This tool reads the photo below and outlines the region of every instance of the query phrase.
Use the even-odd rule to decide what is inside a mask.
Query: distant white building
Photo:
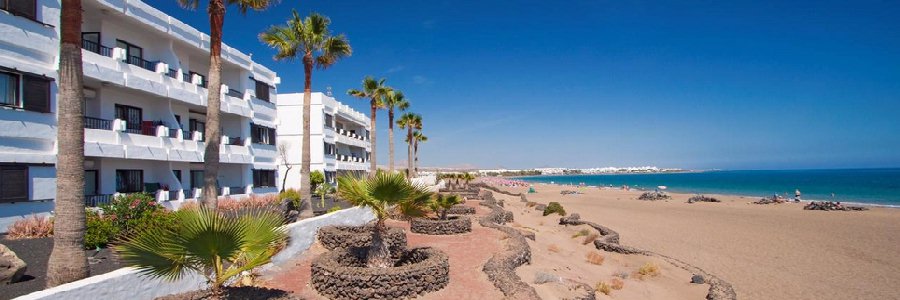
[[[117,193],[148,192],[169,205],[197,197],[202,182],[207,96],[207,73],[209,69],[209,36],[141,1],[83,0],[82,46],[84,77],[86,200],[88,206],[106,202]],[[53,209],[56,179],[57,82],[60,0],[0,0],[0,151],[0,231],[5,231],[7,224],[23,215],[48,212]],[[221,123],[223,138],[219,179],[220,195],[234,195],[276,192],[277,175],[275,139],[277,84],[281,81],[275,73],[236,49],[222,45],[222,87],[213,87],[222,93]]]
[[[368,135],[370,121],[367,116],[336,100],[332,97],[315,91],[311,96],[310,136],[311,142],[311,171],[318,170],[324,172],[327,182],[335,183],[336,176],[347,174],[363,174],[369,172],[371,147]],[[284,157],[279,156],[279,173],[287,177],[285,188],[300,189],[300,169],[302,154],[303,93],[292,93],[290,94],[280,94],[277,108],[280,121],[278,128],[278,143],[286,145],[288,151]],[[293,166],[287,173],[287,165]]]

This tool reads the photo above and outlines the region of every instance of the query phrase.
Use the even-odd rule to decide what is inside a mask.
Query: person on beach
[[[801,200],[801,193],[798,188],[797,190],[796,188],[795,192],[795,196],[794,201],[796,202],[800,202]]]

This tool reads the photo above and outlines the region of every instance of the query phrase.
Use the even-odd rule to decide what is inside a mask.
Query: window
[[[328,128],[333,128],[333,116],[328,114],[325,114],[325,127]]]
[[[253,170],[253,181],[254,187],[276,187],[275,180],[275,170]]]
[[[329,155],[335,155],[336,153],[336,146],[333,144],[332,144],[325,142],[324,145],[324,154]]]
[[[183,182],[182,181],[182,174],[181,170],[173,170],[173,174],[176,178],[179,183]]]
[[[116,191],[120,193],[133,193],[142,192],[144,183],[143,180],[143,170],[116,170]]]
[[[28,201],[28,196],[29,185],[28,178],[28,170],[27,166],[21,165],[0,165],[0,203],[7,202],[11,202]]]
[[[204,185],[204,171],[200,170],[191,170],[190,173],[190,179],[191,187],[194,188],[202,188]]]
[[[23,74],[4,71],[0,71],[0,106],[9,106],[31,111],[46,113],[50,113],[50,87],[51,79],[41,76],[29,74]]]
[[[126,50],[126,57],[125,62],[133,65],[142,66],[143,68],[143,50],[142,48],[122,40],[116,40],[116,46]]]
[[[270,88],[268,84],[264,82],[259,81],[255,81],[255,88],[256,98],[266,101],[270,101]]]
[[[18,76],[19,75],[5,72],[0,72],[0,105],[9,106],[19,106],[19,83]]]
[[[116,118],[126,121],[126,132],[132,133],[139,134],[141,133],[142,119],[142,109],[140,108],[125,105],[115,104],[115,114]]]
[[[36,15],[37,9],[36,0],[0,0],[0,9],[7,11],[13,15],[22,16],[32,20],[36,20]]]
[[[202,133],[205,133],[205,122],[202,122],[196,119],[189,119],[189,131],[194,132],[194,131]],[[202,137],[201,141],[205,141],[205,134],[204,136],[200,136]]]
[[[275,129],[270,128],[254,124],[251,124],[251,142],[258,144],[275,145],[276,141],[276,133]]]

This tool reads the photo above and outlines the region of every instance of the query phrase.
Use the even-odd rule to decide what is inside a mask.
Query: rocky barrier
[[[319,293],[331,299],[341,300],[362,299],[397,299],[412,298],[444,288],[449,282],[449,260],[446,254],[436,249],[430,248],[417,248],[406,251],[402,251],[395,266],[386,268],[370,268],[365,265],[365,254],[364,249],[342,249],[326,253],[313,260],[311,267],[311,284]]]
[[[455,215],[463,215],[473,214],[477,213],[475,207],[464,205],[458,205],[460,204],[452,206],[449,210],[448,208],[447,212],[448,214]]]
[[[425,218],[415,218],[410,221],[410,230],[415,233],[434,235],[450,235],[471,232],[471,219],[464,216],[449,216],[446,220]]]
[[[346,249],[354,247],[369,247],[371,244],[372,233],[374,226],[370,224],[365,226],[326,226],[319,229],[317,236],[320,243],[328,250],[342,249]],[[403,229],[394,227],[389,227],[385,236],[385,240],[392,252],[401,250],[406,248],[407,244],[406,234]]]
[[[665,200],[671,199],[671,196],[663,192],[645,192],[638,197],[638,200],[652,201]]]
[[[697,280],[691,280],[697,283],[708,283],[710,286],[706,299],[711,300],[735,300],[737,297],[731,285],[725,281],[694,266],[677,259],[656,253],[631,247],[624,246],[619,244],[619,234],[615,231],[607,227],[591,222],[580,220],[580,214],[574,213],[568,216],[560,218],[559,225],[587,225],[598,231],[602,236],[593,242],[596,248],[606,251],[627,254],[638,254],[658,257],[672,264],[695,274],[695,277],[700,276]]]
[[[534,288],[522,281],[520,277],[515,273],[515,269],[520,266],[531,262],[531,252],[525,236],[517,230],[503,225],[507,218],[505,210],[497,206],[492,195],[488,193],[485,198],[490,200],[482,201],[481,205],[488,207],[492,212],[478,221],[481,226],[495,229],[505,233],[508,237],[505,249],[493,255],[484,266],[482,270],[493,284],[508,298],[513,299],[536,300],[540,298]]]

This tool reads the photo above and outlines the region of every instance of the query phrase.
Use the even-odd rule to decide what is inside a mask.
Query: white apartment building
[[[184,200],[198,197],[203,175],[204,137],[208,88],[206,74],[209,68],[209,36],[138,0],[83,0],[82,47],[84,74],[86,201],[89,206],[107,202],[116,193],[149,192],[168,205],[177,206]],[[52,211],[55,193],[57,74],[58,65],[60,0],[17,0],[0,2],[0,158],[0,231],[4,231],[8,223],[23,215]],[[219,183],[221,196],[276,192],[277,168],[275,139],[277,85],[281,82],[275,73],[236,49],[223,45],[222,87],[221,122],[223,137]]]
[[[367,116],[336,100],[331,96],[315,91],[311,96],[310,139],[311,143],[311,171],[320,170],[325,174],[326,182],[334,183],[337,176],[348,174],[363,174],[368,172],[371,146],[368,136],[370,122]],[[278,128],[278,143],[286,145],[287,151],[284,158],[279,157],[279,174],[287,177],[285,187],[299,189],[300,185],[300,167],[302,155],[302,139],[303,93],[292,93],[290,94],[280,94],[277,108],[280,121]],[[287,165],[293,166],[287,173]]]

